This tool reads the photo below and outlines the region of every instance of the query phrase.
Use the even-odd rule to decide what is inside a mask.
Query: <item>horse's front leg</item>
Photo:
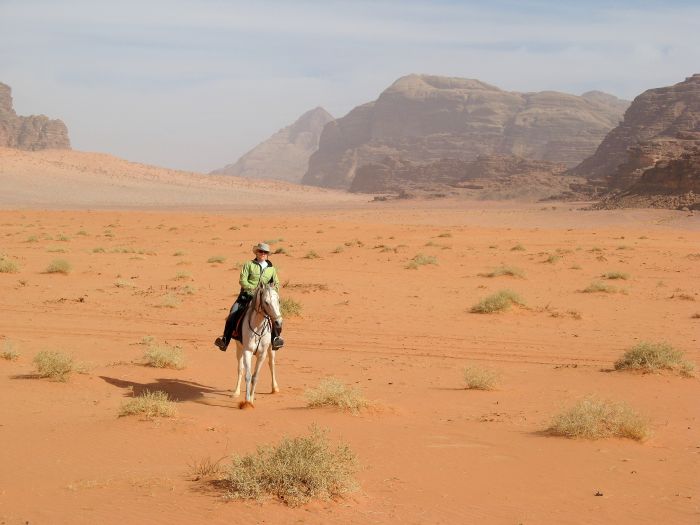
[[[255,394],[255,390],[257,383],[259,375],[260,370],[266,358],[267,353],[267,349],[264,350],[260,349],[257,354],[256,362],[255,366],[255,370],[252,377],[251,396],[251,402],[255,401],[254,400]]]
[[[245,371],[246,390],[245,399],[246,403],[252,404],[252,351],[246,349],[243,356]]]
[[[271,349],[269,357],[269,366],[271,374],[272,382],[272,393],[279,393],[279,388],[276,379],[276,370],[275,363],[276,351],[272,350]]]
[[[235,389],[232,397],[240,397],[241,383],[242,383],[245,371],[244,358],[244,354],[242,346],[240,342],[235,341],[236,345],[236,352],[237,374],[237,380]]]

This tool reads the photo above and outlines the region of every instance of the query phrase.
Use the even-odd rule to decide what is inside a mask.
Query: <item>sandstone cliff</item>
[[[66,126],[61,120],[52,120],[43,115],[35,116],[18,116],[13,107],[11,89],[8,85],[0,83],[0,147],[7,147],[25,150],[58,149],[70,149],[70,143]]]
[[[318,149],[319,139],[324,126],[334,118],[320,106],[305,113],[291,125],[280,130],[265,141],[255,147],[240,158],[236,163],[228,165],[223,168],[213,171],[212,174],[232,175],[260,179],[276,179],[290,182],[299,183],[307,169],[309,157]]]
[[[627,103],[605,93],[591,92],[578,96],[552,92],[528,93],[508,92],[477,80],[420,75],[409,75],[398,80],[374,101],[355,108],[349,114],[326,125],[321,136],[318,151],[311,156],[308,169],[301,182],[306,184],[338,188],[350,188],[361,165],[380,161],[388,156],[417,163],[432,163],[444,159],[471,161],[482,155],[511,155],[573,166],[592,153],[608,131],[619,122]]]

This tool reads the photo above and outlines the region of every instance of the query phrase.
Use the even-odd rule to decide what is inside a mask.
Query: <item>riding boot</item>
[[[278,329],[273,322],[271,331],[272,341],[272,350],[277,350],[283,346],[284,346],[284,341],[280,335]]]

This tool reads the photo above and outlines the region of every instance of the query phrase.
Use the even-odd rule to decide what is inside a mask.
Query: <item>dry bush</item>
[[[629,279],[629,274],[624,272],[614,271],[612,272],[608,272],[602,275],[602,279],[603,278],[611,280],[625,280]]]
[[[512,251],[525,251],[526,249],[522,244],[518,244],[509,249]]]
[[[314,259],[319,258],[319,256],[315,251],[311,250],[304,256],[304,258],[309,259]]]
[[[106,253],[106,250],[102,247],[96,247],[92,249],[93,254],[94,253]]]
[[[580,401],[571,408],[556,416],[547,430],[549,434],[574,438],[596,439],[610,437],[620,437],[638,440],[645,440],[650,434],[647,421],[624,403],[613,403],[590,397]]]
[[[694,376],[694,370],[695,366],[692,362],[685,360],[683,352],[674,348],[670,344],[664,343],[657,343],[641,342],[625,352],[622,358],[616,361],[614,365],[616,370],[639,370],[647,373],[662,370],[670,370],[686,377],[690,377]]]
[[[142,394],[131,399],[123,403],[119,411],[119,417],[133,415],[141,415],[148,419],[159,417],[175,417],[177,410],[174,402],[170,400],[168,394],[162,391],[150,391],[146,390]]]
[[[354,454],[347,445],[341,444],[334,448],[329,443],[325,432],[313,426],[309,435],[283,439],[278,445],[259,447],[255,453],[242,456],[234,456],[222,483],[226,489],[228,497],[235,499],[261,499],[275,497],[291,507],[302,505],[313,499],[328,499],[341,496],[357,488],[353,475],[357,469],[357,461]]]
[[[421,266],[426,265],[437,265],[438,263],[437,258],[433,256],[427,256],[422,254],[418,254],[413,257],[405,267],[407,269],[416,269]]]
[[[512,304],[524,305],[524,303],[518,294],[510,290],[502,290],[483,299],[469,310],[473,313],[491,313],[508,310]]]
[[[223,263],[226,261],[226,257],[219,255],[215,256],[213,256],[208,259],[206,263]]]
[[[19,265],[15,262],[0,256],[0,273],[15,273],[19,272]]]
[[[596,293],[600,292],[607,293],[613,293],[617,292],[617,288],[603,283],[598,281],[595,281],[590,284],[584,289],[581,291],[584,293]]]
[[[41,351],[34,357],[33,362],[36,368],[37,373],[40,377],[49,378],[56,381],[65,382],[72,371],[76,371],[76,364],[71,356],[59,352],[47,351]]]
[[[276,249],[275,249],[273,253],[274,254],[287,254],[287,253],[284,247],[280,247]]]
[[[166,344],[158,345],[150,345],[143,357],[147,366],[159,368],[184,369],[185,365],[184,353],[180,347],[173,347]]]
[[[283,317],[300,316],[302,311],[302,305],[298,302],[291,298],[285,298],[280,300],[280,305],[281,313]]]
[[[188,280],[191,278],[191,274],[189,272],[181,271],[177,272],[174,278],[174,280]]]
[[[20,353],[16,351],[12,342],[6,340],[3,344],[3,349],[0,353],[0,358],[10,361],[15,361],[19,359]]]
[[[498,375],[496,372],[476,366],[470,366],[465,368],[464,373],[465,387],[466,389],[487,390],[495,390]]]
[[[342,253],[344,250],[343,246],[338,246],[331,252],[336,254],[338,253]]]
[[[561,259],[561,256],[559,255],[550,254],[543,262],[546,263],[554,264],[555,263]]]
[[[69,251],[68,250],[62,247],[54,246],[49,246],[51,247],[47,247],[46,251],[49,253],[66,253]]]
[[[44,273],[55,273],[68,274],[72,270],[72,266],[68,261],[61,259],[54,259],[49,265],[46,269]]]
[[[122,288],[133,288],[136,286],[129,280],[121,279],[117,279],[114,284],[115,287]]]
[[[364,399],[359,391],[353,388],[347,386],[337,379],[332,377],[322,380],[317,388],[313,389],[307,389],[305,393],[307,400],[307,406],[312,408],[323,407],[334,407],[357,413],[360,409],[368,407],[371,403]]]
[[[203,479],[212,480],[219,480],[225,472],[221,463],[225,456],[216,461],[212,461],[211,457],[207,456],[199,460],[194,460],[188,465],[193,481],[198,481]]]
[[[180,304],[180,300],[175,295],[171,293],[166,293],[162,298],[160,304],[156,305],[159,307],[168,308],[176,308]]]
[[[515,267],[509,266],[502,266],[497,268],[491,272],[487,273],[478,273],[479,276],[492,278],[494,277],[503,276],[524,277],[524,272],[520,269]]]

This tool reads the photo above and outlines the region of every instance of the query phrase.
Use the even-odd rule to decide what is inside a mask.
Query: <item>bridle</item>
[[[271,291],[270,285],[259,285],[256,290],[254,298],[251,305],[252,309],[251,313],[260,314],[264,317],[262,326],[260,332],[256,331],[252,324],[253,315],[248,315],[248,325],[250,330],[258,339],[255,352],[256,354],[262,340],[262,336],[268,331],[272,332],[272,322],[281,322],[282,316],[275,316],[274,312],[270,315],[262,298],[264,293]]]

